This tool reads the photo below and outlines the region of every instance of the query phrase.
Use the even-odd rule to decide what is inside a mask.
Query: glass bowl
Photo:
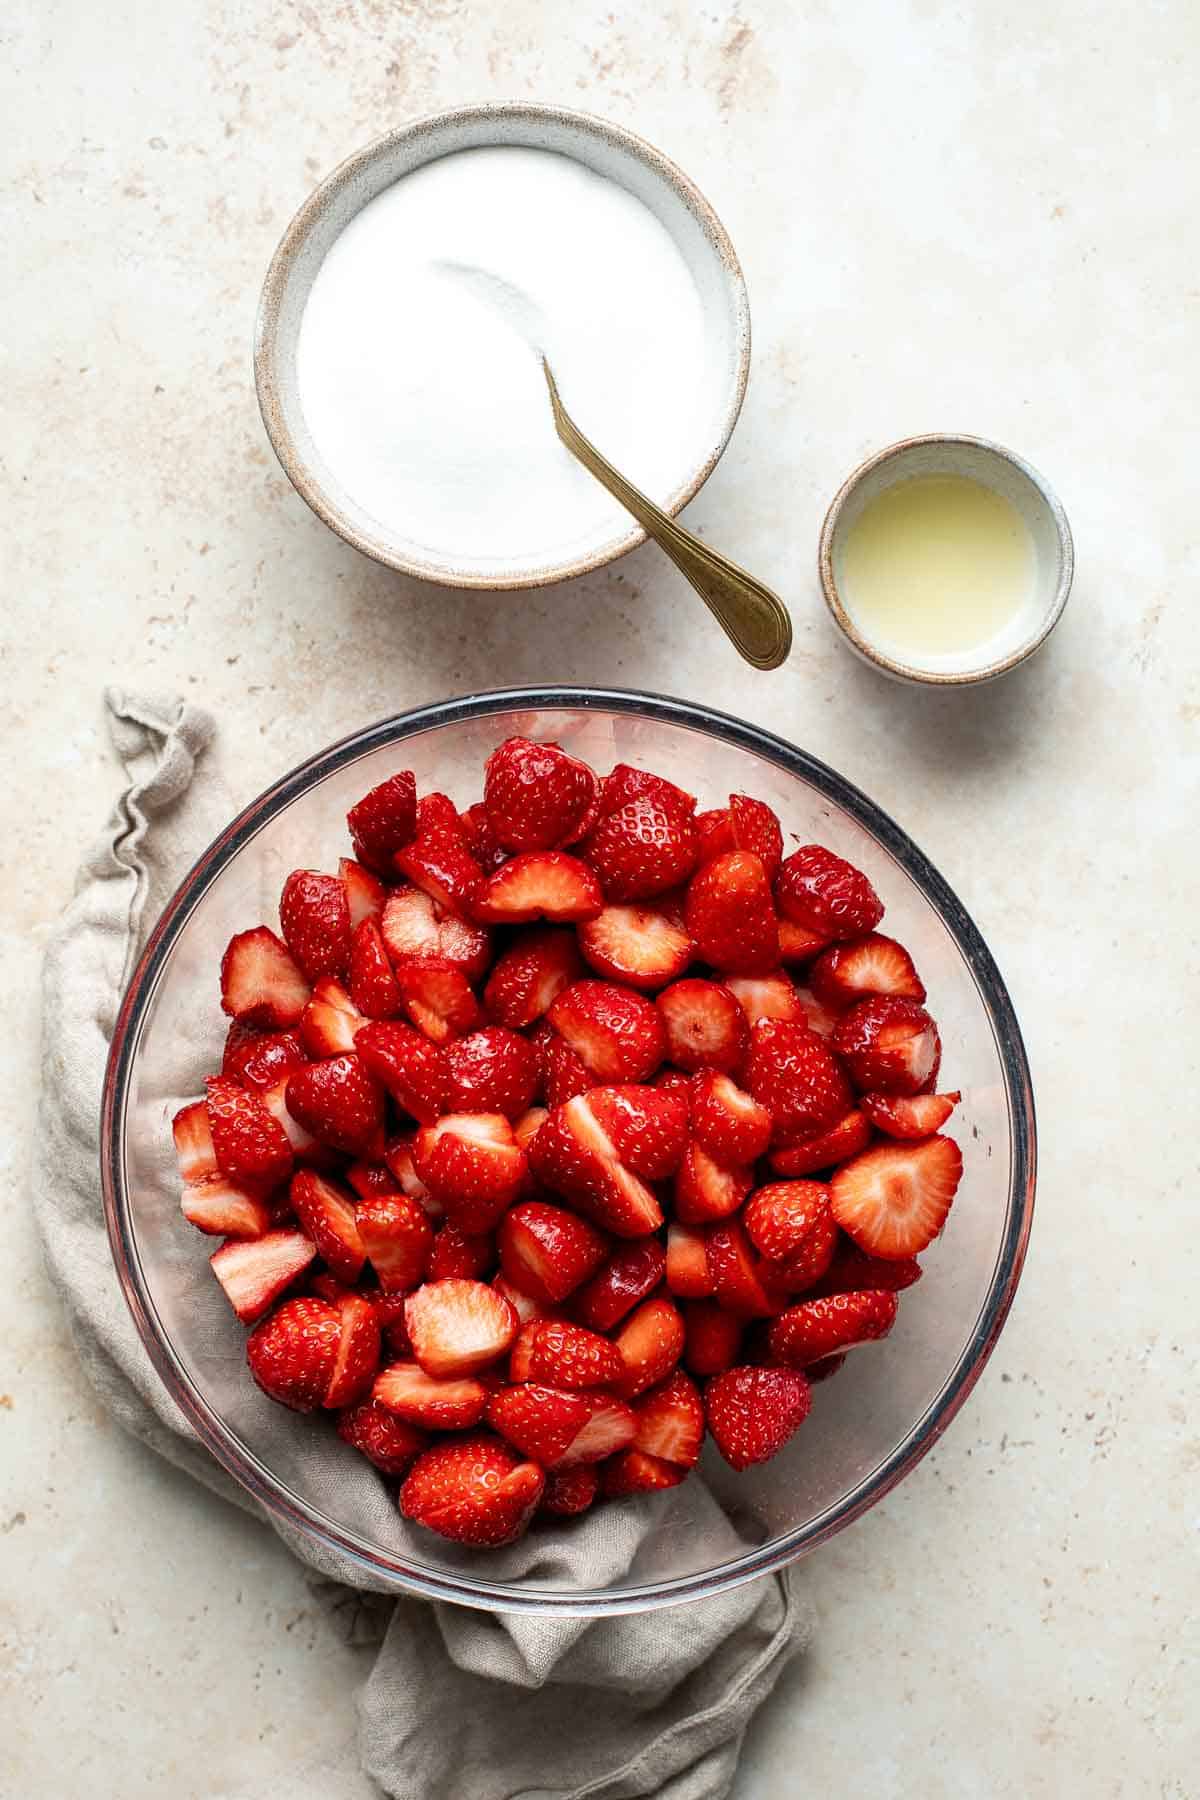
[[[991,1352],[1015,1294],[1032,1219],[1036,1131],[1029,1071],[1012,1003],[982,938],[946,883],[899,827],[835,771],[762,729],[693,704],[636,692],[559,688],[472,695],[380,722],[317,754],[249,805],[204,853],[163,913],[135,973],[117,1020],[105,1084],[101,1152],[106,1218],[119,1277],[150,1358],[179,1408],[220,1463],[268,1510],[362,1583],[490,1609],[592,1615],[674,1604],[731,1587],[793,1562],[860,1516],[918,1463],[962,1406]],[[964,1178],[944,1233],[924,1258],[925,1276],[902,1300],[897,1326],[885,1342],[855,1352],[835,1379],[815,1386],[811,1418],[774,1461],[735,1476],[709,1443],[695,1481],[631,1503],[645,1529],[630,1560],[608,1550],[589,1585],[551,1547],[514,1565],[511,1552],[467,1552],[403,1521],[372,1468],[314,1419],[286,1413],[256,1390],[245,1367],[243,1333],[206,1265],[212,1245],[181,1223],[169,1118],[218,1061],[225,1028],[216,987],[220,957],[232,933],[274,918],[283,878],[293,866],[329,865],[346,848],[345,811],[362,793],[401,766],[415,769],[419,789],[441,788],[463,805],[479,795],[482,763],[495,744],[516,733],[554,739],[602,771],[623,760],[662,772],[713,805],[735,790],[762,796],[799,841],[819,840],[864,869],[887,905],[886,927],[912,950],[942,1032],[944,1080],[964,1095],[951,1127],[964,1153]]]

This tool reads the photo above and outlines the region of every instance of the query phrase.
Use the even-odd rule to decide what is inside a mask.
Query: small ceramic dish
[[[819,570],[826,606],[847,643],[861,657],[886,674],[908,682],[947,686],[966,685],[991,680],[1023,663],[1043,643],[1063,612],[1072,584],[1074,561],[1072,536],[1062,505],[1041,475],[1019,456],[988,440],[967,436],[931,434],[900,441],[865,461],[845,481],[827,511],[820,539]],[[925,476],[961,476],[982,484],[1011,503],[1027,528],[1033,548],[1033,590],[1002,631],[980,648],[931,657],[926,665],[868,638],[856,617],[845,579],[845,549],[851,530],[870,503],[897,483]]]
[[[285,232],[269,267],[261,298],[255,338],[255,377],[263,421],[284,471],[312,510],[345,540],[386,566],[446,586],[490,590],[546,585],[596,569],[644,542],[646,533],[632,522],[575,548],[568,557],[498,562],[493,567],[434,551],[404,533],[402,520],[386,527],[343,490],[315,449],[299,399],[296,358],[301,322],[310,289],[331,244],[362,209],[398,179],[436,159],[464,149],[511,145],[554,151],[623,186],[648,208],[672,236],[697,287],[705,321],[705,365],[713,396],[704,431],[684,480],[659,502],[672,516],[693,498],[717,464],[738,417],[748,378],[750,343],[749,309],[744,280],[732,243],[711,207],[687,177],[659,151],[624,128],[561,108],[517,104],[469,107],[433,116],[392,131],[346,159],[305,201]]]

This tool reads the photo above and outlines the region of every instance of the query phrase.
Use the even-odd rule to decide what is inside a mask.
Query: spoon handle
[[[632,514],[698,592],[744,659],[764,671],[780,666],[788,656],[793,639],[790,617],[777,595],[736,563],[711,548],[654,504],[613,467],[575,425],[562,404],[552,372],[543,357],[543,366],[552,404],[557,434],[564,445],[611,493]]]

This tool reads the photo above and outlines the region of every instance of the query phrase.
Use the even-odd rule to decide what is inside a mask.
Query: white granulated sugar
[[[717,437],[721,375],[709,365],[701,300],[684,258],[666,227],[629,191],[563,155],[529,148],[495,147],[454,153],[406,175],[368,204],[334,242],[313,283],[301,324],[297,354],[300,402],[315,446],[336,486],[387,529],[435,558],[502,570],[554,561],[610,541],[630,528],[628,515],[557,442],[539,358],[548,357],[568,410],[605,456],[654,499],[663,501],[684,482]]]

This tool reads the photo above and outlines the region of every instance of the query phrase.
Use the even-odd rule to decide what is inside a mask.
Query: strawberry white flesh
[[[265,1314],[274,1301],[313,1260],[316,1254],[314,1246],[303,1233],[296,1231],[274,1231],[255,1240],[227,1242],[209,1258],[212,1268],[238,1318],[247,1323],[254,1322]]]
[[[836,1169],[830,1183],[831,1207],[836,1222],[860,1248],[877,1257],[899,1260],[917,1255],[941,1232],[962,1175],[962,1155],[955,1141],[940,1135],[912,1143],[893,1142],[866,1151]]]
[[[417,1361],[428,1374],[441,1378],[471,1374],[497,1361],[511,1346],[520,1324],[513,1308],[493,1287],[478,1281],[450,1278],[424,1284],[406,1303],[405,1322]]]

